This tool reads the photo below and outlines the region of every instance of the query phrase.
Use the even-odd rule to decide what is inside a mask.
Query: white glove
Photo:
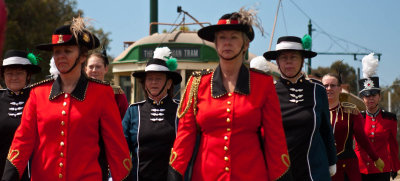
[[[335,175],[336,171],[336,164],[329,166],[329,172],[331,177]]]

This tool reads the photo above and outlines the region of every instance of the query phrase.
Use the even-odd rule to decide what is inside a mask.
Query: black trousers
[[[362,181],[390,181],[390,172],[384,172],[384,173],[368,174],[361,174],[362,176]]]

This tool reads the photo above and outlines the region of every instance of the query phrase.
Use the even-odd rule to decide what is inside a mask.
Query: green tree
[[[36,82],[45,78],[45,76],[49,74],[49,61],[51,58],[51,53],[42,51],[35,50],[35,48],[38,44],[51,42],[51,34],[54,32],[55,28],[72,21],[72,17],[83,16],[83,11],[76,8],[76,0],[5,0],[8,11],[8,17],[6,35],[3,52],[10,49],[16,49],[27,50],[36,54],[39,54],[42,59],[43,60],[39,63],[42,69],[42,72],[32,78],[32,82]],[[108,40],[109,33],[105,33],[101,28],[93,32],[102,40]]]

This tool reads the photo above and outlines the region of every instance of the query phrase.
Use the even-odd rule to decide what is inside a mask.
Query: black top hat
[[[212,25],[202,28],[198,31],[198,36],[203,39],[212,42],[214,41],[216,32],[222,30],[235,30],[240,31],[245,33],[251,42],[254,38],[254,31],[251,24],[247,24],[251,22],[240,22],[240,19],[242,15],[240,13],[234,12],[235,13],[226,14],[221,17],[216,25]]]
[[[20,66],[26,69],[28,72],[33,74],[41,71],[41,69],[38,65],[38,57],[37,57],[32,53],[28,53],[24,51],[20,50],[8,50],[5,54],[5,59],[4,57],[3,63],[1,67],[16,66]]]
[[[379,77],[371,77],[367,78],[361,79],[359,81],[360,91],[359,93],[361,97],[375,95],[380,93],[379,81]]]
[[[96,36],[85,29],[82,30],[77,33],[77,37],[76,38],[71,27],[71,25],[63,25],[55,30],[52,35],[52,42],[48,44],[41,44],[35,47],[40,50],[42,50],[51,51],[54,46],[73,45],[77,45],[86,47],[90,50],[94,49],[98,47],[99,47],[100,43],[99,39]]]
[[[171,50],[167,47],[163,47],[161,48],[157,48],[155,49],[153,59],[150,59],[147,63],[145,70],[143,71],[133,72],[132,76],[143,79],[145,78],[147,72],[162,72],[166,73],[168,77],[169,77],[173,80],[173,84],[179,84],[182,80],[182,78],[180,74],[174,71],[175,70],[177,66],[176,59],[174,58],[170,58]]]
[[[268,60],[276,60],[280,52],[287,50],[292,50],[299,51],[303,54],[304,58],[311,58],[316,56],[318,54],[317,53],[312,51],[306,50],[303,48],[303,44],[302,39],[298,38],[300,37],[290,36],[283,36],[278,39],[275,51],[269,51],[264,53],[263,56]]]

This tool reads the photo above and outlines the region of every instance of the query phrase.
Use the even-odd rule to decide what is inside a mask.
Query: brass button
[[[300,79],[300,82],[302,82],[302,79]]]
[[[369,162],[365,163],[368,165],[369,165]]]
[[[228,140],[228,136],[224,136],[224,140]]]
[[[64,155],[62,151],[60,154],[60,157],[63,157]]]
[[[153,101],[153,104],[156,104],[156,101]]]
[[[230,105],[231,105],[231,101],[228,101],[227,104]]]
[[[63,177],[63,176],[60,172],[59,177],[61,180]]]
[[[346,164],[343,164],[342,167],[345,168],[346,166]]]
[[[228,96],[232,96],[232,93],[228,93]]]
[[[65,124],[65,122],[63,121],[61,121],[61,125],[64,126]]]
[[[372,120],[373,121],[375,121],[374,117]]]
[[[374,135],[374,132],[371,132],[371,135]]]
[[[288,85],[291,83],[288,81],[287,84]]]
[[[162,100],[160,104],[163,104],[163,102]]]
[[[229,171],[229,167],[225,167],[225,171],[229,172],[227,171]]]
[[[60,143],[60,146],[64,146],[64,142],[62,140]]]
[[[227,107],[227,112],[230,113],[232,111],[228,108]]]
[[[63,97],[68,98],[68,94],[64,94],[66,95]]]
[[[67,103],[65,102],[64,101],[63,106],[66,106]]]
[[[66,113],[63,109],[62,111],[62,115],[66,115]]]
[[[372,128],[375,128],[375,125],[372,125]]]
[[[230,132],[231,130],[231,128],[227,128],[227,132]]]
[[[227,118],[226,121],[228,123],[231,121],[230,118]]]
[[[229,159],[226,155],[224,158],[225,161],[229,161]]]
[[[63,163],[60,162],[59,165],[61,167],[63,167]]]
[[[226,146],[224,146],[224,150],[227,151],[228,151],[228,147]]]
[[[64,131],[61,131],[61,136],[64,136],[65,135]]]

